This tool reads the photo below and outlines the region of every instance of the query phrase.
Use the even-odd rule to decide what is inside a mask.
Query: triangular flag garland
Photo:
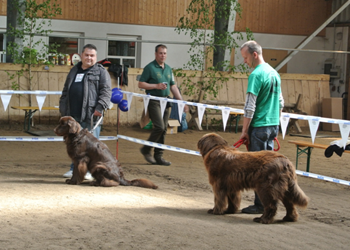
[[[167,98],[165,99],[161,98],[163,99],[160,99],[160,103],[162,118],[164,116],[164,112],[168,101],[167,102],[168,99]]]
[[[311,134],[313,143],[319,126],[319,122],[331,123],[335,124],[339,124],[342,140],[345,146],[349,136],[350,128],[350,121],[337,119],[319,117],[303,115],[291,113],[284,113],[283,111],[280,120],[281,128],[284,139],[290,118],[302,120],[307,120],[309,124]],[[24,91],[4,90],[0,90],[0,95],[5,111],[6,111],[11,99],[12,94],[35,94],[38,104],[40,110],[41,110],[45,101],[47,94],[52,95],[60,95],[63,93],[59,91]],[[175,100],[172,102],[178,103],[179,107],[180,120],[182,117],[183,108],[186,102],[187,106],[188,105],[197,106],[198,110],[198,116],[200,124],[202,123],[203,116],[206,108],[210,108],[220,110],[222,110],[224,129],[225,130],[228,117],[229,117],[229,111],[240,112],[244,112],[243,110],[226,107],[227,109],[227,113],[224,108],[217,106],[185,101],[181,100]],[[168,99],[125,91],[120,91],[127,95],[128,101],[128,109],[130,109],[131,102],[134,95],[143,98],[144,102],[145,113],[147,112],[150,99],[157,100],[163,100],[163,107],[164,105],[163,113]]]
[[[38,105],[40,112],[41,110],[46,98],[46,94],[38,94],[37,93],[36,98]]]
[[[144,105],[145,115],[147,114],[148,106],[150,98],[150,96],[143,96]]]
[[[185,103],[181,102],[176,103],[178,104],[178,109],[179,121],[181,124],[182,118],[182,114],[184,109]]]
[[[282,116],[281,114],[280,121],[281,127],[283,139],[285,138],[285,136],[289,122],[290,118],[289,115],[284,115]]]
[[[308,120],[310,130],[312,141],[313,144],[314,142],[316,135],[319,125],[320,122],[319,119],[315,118],[313,119]]]
[[[342,136],[341,142],[342,142],[344,146],[344,150],[345,149],[347,141],[349,136],[350,128],[350,123],[339,123],[340,133],[341,131],[341,138]]]
[[[225,108],[225,109],[222,110],[223,127],[224,132],[225,131],[228,119],[230,114],[230,110]]]
[[[126,93],[128,104],[128,110],[130,110],[132,100],[133,96],[133,94],[131,93]]]
[[[206,105],[199,105],[197,106],[198,110],[198,114],[199,124],[201,125],[203,117],[206,107]]]
[[[11,94],[1,94],[1,98],[4,108],[5,112],[7,109],[7,108],[12,96]]]

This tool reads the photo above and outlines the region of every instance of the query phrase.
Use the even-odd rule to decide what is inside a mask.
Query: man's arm
[[[167,85],[162,83],[152,84],[145,82],[141,82],[141,80],[138,84],[138,87],[142,89],[149,90],[154,89],[158,89],[163,90],[167,88]]]
[[[256,100],[257,96],[251,93],[247,93],[246,97],[246,101],[244,109],[244,115],[242,133],[239,139],[247,140],[248,145],[250,142],[248,133],[250,124],[255,112],[256,104]]]
[[[106,69],[102,68],[99,70],[101,70],[99,86],[99,94],[98,92],[99,97],[98,102],[95,109],[94,115],[97,116],[101,116],[103,111],[109,107],[111,96],[111,81],[110,76]]]
[[[172,93],[175,98],[175,99],[179,100],[183,100],[183,99],[179,90],[177,86],[176,85],[172,85],[171,84],[170,89]],[[187,111],[188,113],[189,109],[188,105],[185,105],[184,110],[186,113]]]

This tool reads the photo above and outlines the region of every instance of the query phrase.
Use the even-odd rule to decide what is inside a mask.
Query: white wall
[[[310,74],[324,74],[324,64],[327,59],[335,58],[335,67],[339,67],[341,70],[341,75],[339,79],[332,80],[330,87],[330,92],[332,97],[341,97],[342,93],[346,92],[347,90],[345,86],[346,78],[345,80],[347,67],[346,58],[347,54],[339,54],[324,52],[299,52],[287,63],[287,73]],[[347,38],[348,36],[348,27],[339,27],[335,28],[328,27],[326,30],[326,37],[314,37],[303,49],[321,50],[328,51],[328,50],[335,51],[346,51],[348,42]],[[303,36],[272,35],[266,34],[254,33],[254,39],[264,48],[295,48],[307,37]],[[241,55],[237,52],[235,63],[238,64],[243,62]],[[341,37],[336,35],[341,32]]]
[[[51,29],[55,32],[81,32],[86,37],[102,39],[101,40],[91,39],[85,39],[85,43],[94,43],[98,48],[98,61],[107,57],[107,41],[106,39],[108,35],[140,36],[142,40],[156,41],[153,43],[142,43],[141,54],[141,68],[154,59],[154,49],[158,42],[165,43],[168,47],[168,57],[167,62],[171,67],[176,68],[182,67],[189,59],[188,50],[190,45],[171,44],[171,42],[190,42],[190,36],[180,35],[175,32],[174,28],[165,27],[102,23],[87,22],[77,21],[53,20]],[[334,58],[337,66],[342,70],[341,78],[334,80],[331,86],[331,95],[335,97],[339,96],[346,91],[345,84],[346,81],[345,76],[347,67],[345,54],[337,54],[321,52],[299,52],[288,62],[287,73],[314,74],[323,74],[324,70],[324,63],[327,58]],[[334,34],[334,28],[326,28],[326,37],[316,37],[303,49],[328,50],[341,50],[345,51],[347,48],[348,27],[337,27]],[[254,39],[264,47],[273,48],[295,48],[306,37],[302,36],[274,35],[254,33]],[[0,15],[0,31],[6,29],[6,17]],[[235,62],[237,64],[243,61],[238,50]],[[343,34],[341,39],[334,35],[340,32]]]

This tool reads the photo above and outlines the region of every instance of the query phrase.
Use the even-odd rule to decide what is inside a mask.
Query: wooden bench
[[[32,122],[32,119],[34,115],[35,112],[39,110],[39,107],[35,106],[33,107],[27,106],[12,106],[11,108],[25,111],[24,122],[24,131],[29,133]],[[42,107],[41,110],[59,110],[59,108],[57,107]]]
[[[297,149],[296,156],[296,170],[298,167],[298,159],[300,155],[305,154],[307,155],[307,163],[306,172],[309,172],[310,167],[310,163],[311,153],[313,148],[327,149],[330,145],[315,143],[310,142],[302,141],[289,140],[288,142],[296,145]],[[345,153],[350,153],[349,149],[345,151]]]

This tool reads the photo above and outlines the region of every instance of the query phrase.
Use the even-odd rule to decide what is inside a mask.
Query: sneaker
[[[250,205],[252,206],[249,206],[245,208],[242,209],[242,213],[253,214],[262,214],[264,212],[264,208],[259,206],[254,205]]]
[[[172,165],[170,164],[172,163],[167,161],[161,157],[159,158],[155,158],[156,162],[156,164],[161,165],[168,166]]]
[[[71,178],[73,174],[73,170],[70,170],[64,174],[63,177],[66,178]]]
[[[141,147],[140,151],[143,156],[144,156],[145,160],[151,164],[157,164],[157,163],[153,156],[149,153],[144,153]]]
[[[90,172],[87,172],[84,177],[85,180],[89,180],[90,181],[94,180],[94,178],[91,174]]]

